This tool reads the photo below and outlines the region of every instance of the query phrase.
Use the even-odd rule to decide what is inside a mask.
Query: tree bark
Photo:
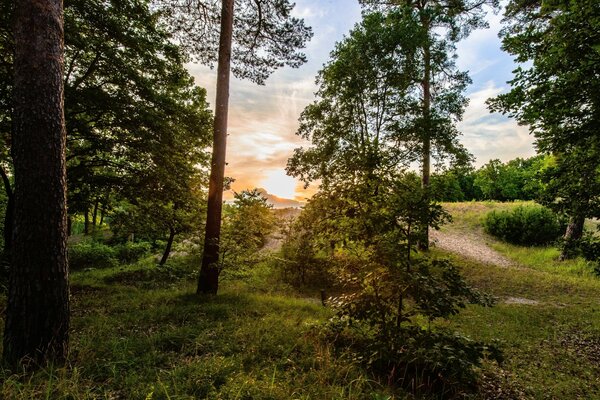
[[[431,161],[431,52],[429,40],[423,48],[424,60],[424,73],[422,85],[423,95],[423,119],[424,123],[422,165],[422,187],[425,191],[425,195],[429,197]],[[418,243],[418,249],[425,251],[429,249],[429,226],[427,225],[420,227],[422,238]],[[422,18],[422,23],[428,33],[430,29],[428,20]]]
[[[96,198],[94,205],[92,217],[92,230],[95,230],[97,223],[98,208],[99,204],[99,200],[97,199]]]
[[[5,212],[4,221],[4,230],[3,234],[4,242],[4,255],[8,260],[10,257],[11,250],[12,244],[12,238],[14,222],[14,196],[10,181],[4,169],[0,166],[0,173],[4,186],[7,197],[7,204]]]
[[[167,261],[170,254],[175,235],[176,234],[175,230],[171,227],[170,228],[169,236],[166,247],[160,262],[159,265],[163,266]]]
[[[12,263],[5,323],[3,360],[13,367],[21,361],[28,361],[31,367],[50,361],[59,362],[66,358],[68,350],[69,312],[69,297],[67,255],[67,229],[64,104],[63,99],[63,71],[64,57],[63,0],[16,0],[15,5],[15,31],[13,143],[15,213],[12,248]]]
[[[231,66],[231,55],[233,24],[234,0],[222,0],[221,24],[215,117],[214,124],[214,138],[208,199],[203,258],[198,281],[197,294],[216,294],[218,290],[220,237],[226,155],[227,126],[228,118],[230,72]]]
[[[90,223],[89,216],[89,210],[86,209],[84,216],[84,235],[88,235],[89,233],[89,227]]]
[[[570,218],[564,237],[564,243],[561,254],[559,260],[563,261],[574,257],[574,245],[576,241],[582,238],[584,229],[585,217],[583,216],[575,216]]]

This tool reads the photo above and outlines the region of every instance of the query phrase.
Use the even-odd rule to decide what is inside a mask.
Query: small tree
[[[221,251],[219,257],[219,271],[225,270],[232,275],[245,273],[244,269],[252,266],[261,259],[259,252],[265,246],[268,236],[275,230],[275,216],[272,210],[272,206],[268,204],[266,199],[257,188],[235,193],[233,203],[225,208]]]

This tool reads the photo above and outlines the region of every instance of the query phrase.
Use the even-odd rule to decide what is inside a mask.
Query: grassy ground
[[[200,299],[193,295],[195,287],[194,278],[197,260],[182,259],[170,268],[158,269],[151,260],[130,267],[72,273],[72,330],[71,354],[68,367],[48,368],[32,376],[25,374],[12,375],[0,370],[1,399],[84,399],[88,398],[127,399],[350,399],[372,398],[386,391],[368,378],[364,371],[348,360],[332,354],[332,350],[319,339],[315,326],[325,321],[331,313],[316,300],[296,297],[288,291],[283,295],[284,286],[269,285],[260,275],[270,274],[264,268],[244,283],[225,282],[218,297]]]
[[[273,272],[265,263],[244,281],[224,281],[218,297],[200,299],[193,295],[197,259],[184,257],[171,261],[168,268],[157,268],[153,260],[149,259],[132,266],[72,273],[72,349],[68,365],[60,368],[48,368],[35,374],[14,374],[0,370],[0,399],[7,399],[298,399],[396,399],[391,391],[371,379],[361,367],[343,354],[337,354],[321,339],[316,328],[330,317],[330,311],[305,292],[301,294],[275,280]],[[556,261],[558,250],[551,248],[524,248],[508,245],[486,238],[494,249],[515,261],[515,268],[494,267],[433,250],[440,255],[453,257],[473,285],[498,297],[498,305],[492,308],[470,307],[446,324],[477,340],[498,340],[506,359],[501,365],[486,364],[484,372],[492,381],[486,399],[530,398],[541,399],[600,399],[600,280],[591,274],[584,261],[576,260],[563,264]],[[489,210],[516,206],[512,204],[480,203],[447,204],[455,220],[443,230],[484,236],[480,223],[482,216]],[[533,304],[506,304],[506,298],[530,299]],[[4,307],[4,299],[0,298],[0,308]]]
[[[498,338],[507,359],[499,368],[508,381],[525,391],[528,398],[545,399],[600,399],[600,279],[594,276],[586,262],[580,259],[563,262],[557,260],[559,253],[557,249],[552,247],[528,248],[510,245],[485,237],[485,241],[491,244],[493,248],[516,263],[516,268],[506,268],[480,264],[475,261],[453,257],[464,266],[463,270],[470,283],[498,297],[500,303],[493,308],[470,307],[452,321],[451,325],[477,339],[489,341]],[[484,235],[480,221],[488,210],[513,207],[518,204],[474,203],[447,204],[455,222],[444,229]],[[538,304],[505,303],[506,298],[518,298],[532,300]]]

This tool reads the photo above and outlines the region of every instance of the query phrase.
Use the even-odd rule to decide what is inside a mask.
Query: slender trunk
[[[4,254],[8,260],[10,256],[13,230],[14,222],[14,196],[10,181],[6,173],[2,167],[0,167],[0,175],[1,175],[7,197],[7,203],[5,211],[4,222],[4,230],[3,234],[4,242]]]
[[[97,217],[98,213],[99,201],[100,200],[96,199],[94,205],[92,219],[92,230],[95,230],[97,223]]]
[[[66,358],[68,350],[69,312],[69,293],[67,259],[67,225],[65,152],[66,136],[64,118],[63,85],[64,41],[62,0],[21,0],[15,2],[15,16],[14,101],[12,149],[15,183],[14,187],[15,205],[11,272],[5,322],[3,360],[14,367],[21,361],[27,361],[32,368],[48,361],[59,362]]]
[[[564,242],[561,254],[559,258],[562,261],[573,258],[575,255],[575,250],[576,242],[582,238],[584,229],[585,217],[583,216],[572,216],[569,221],[564,237]]]
[[[166,247],[160,262],[159,265],[163,266],[167,261],[170,254],[175,235],[175,230],[171,227],[170,226],[170,231],[169,236]]]
[[[102,207],[100,209],[100,217],[99,226],[102,226],[104,221],[105,213],[105,204],[102,204]]]
[[[222,0],[221,24],[215,116],[214,125],[214,138],[209,189],[203,258],[198,281],[197,294],[216,294],[218,290],[219,263],[219,251],[225,167],[226,161],[226,147],[228,112],[231,53],[233,24],[234,0]]]
[[[89,233],[89,227],[90,223],[89,216],[89,211],[87,208],[84,215],[84,235],[88,235]]]
[[[429,202],[430,173],[431,163],[431,99],[431,52],[429,40],[423,48],[424,56],[424,73],[422,85],[423,95],[423,122],[424,120],[423,135],[422,174],[422,186]],[[418,244],[418,248],[425,251],[429,249],[429,225],[421,226],[421,231],[422,237]],[[428,33],[430,24],[427,19],[423,19],[422,22]]]

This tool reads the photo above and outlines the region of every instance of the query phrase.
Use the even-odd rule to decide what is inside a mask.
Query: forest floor
[[[174,257],[165,268],[158,268],[152,256],[136,264],[107,269],[93,269],[71,273],[72,311],[71,352],[67,366],[46,368],[35,374],[14,374],[0,370],[0,399],[7,399],[271,399],[399,399],[392,390],[374,380],[350,355],[334,350],[323,338],[319,328],[332,316],[332,311],[318,303],[318,290],[296,288],[282,283],[276,263],[261,263],[246,277],[224,277],[219,296],[199,298],[194,295],[198,259],[192,256]],[[496,341],[506,359],[500,364],[486,362],[482,370],[484,377],[480,399],[600,399],[600,281],[583,260],[557,262],[558,250],[552,247],[530,248],[509,245],[487,237],[481,227],[481,219],[489,210],[512,207],[516,204],[478,203],[445,204],[455,220],[435,234],[439,244],[431,249],[432,254],[452,258],[472,285],[498,298],[498,305],[491,307],[469,306],[443,325],[475,340]],[[4,308],[5,298],[0,295],[0,309]]]

